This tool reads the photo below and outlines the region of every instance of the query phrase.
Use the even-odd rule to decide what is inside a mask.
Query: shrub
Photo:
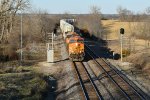
[[[16,47],[12,45],[10,45],[0,48],[0,61],[6,62],[7,61],[14,60],[18,60],[19,57],[18,56],[17,51],[16,53],[17,48]]]
[[[130,50],[128,49],[123,49],[122,54],[123,52],[123,57],[129,56],[130,54]]]

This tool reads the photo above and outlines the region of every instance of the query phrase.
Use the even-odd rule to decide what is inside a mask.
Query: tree
[[[102,38],[102,28],[101,19],[101,15],[100,8],[99,8],[96,6],[91,6],[90,11],[88,15],[80,15],[78,18],[78,27],[85,30],[89,30],[88,31],[92,37],[92,35],[93,35],[97,37],[98,38]]]
[[[90,27],[90,31],[95,34],[98,38],[102,38],[102,27],[101,20],[102,16],[101,15],[100,8],[99,8],[96,6],[92,6],[90,9],[90,20],[91,22]]]
[[[125,8],[122,8],[120,5],[117,9],[117,13],[118,11],[120,21],[132,21],[134,19],[133,16],[133,12]]]
[[[150,7],[147,7],[146,10],[146,12],[149,16],[150,12]]]
[[[1,0],[0,5],[0,42],[4,41],[3,40],[7,41],[8,35],[9,34],[12,32],[13,28],[13,26],[15,19],[16,16],[18,11],[23,10],[28,7],[29,7],[29,0]]]
[[[25,40],[24,43],[25,41],[27,45],[27,41],[29,43],[35,42],[40,43],[44,43],[46,40],[46,34],[49,33],[53,32],[56,24],[59,23],[59,17],[56,16],[58,15],[54,16],[52,14],[52,16],[47,13],[46,11],[42,10],[35,10],[30,12],[31,14],[24,15],[23,18],[23,34],[24,32],[23,40]]]
[[[147,45],[149,45],[150,37],[150,26],[149,28],[150,24],[150,20],[149,13],[150,8],[149,7],[144,11],[142,12],[144,13],[140,13],[134,16],[138,16],[137,20],[136,18],[135,21],[136,22],[129,23],[129,24],[131,35],[137,38],[142,39],[146,41],[145,44],[147,41]]]
[[[62,18],[65,19],[69,19],[73,17],[69,12],[65,12],[62,14]]]

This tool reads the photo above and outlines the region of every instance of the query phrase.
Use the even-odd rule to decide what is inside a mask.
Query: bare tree
[[[18,11],[21,10],[25,9],[25,8],[29,7],[29,0],[1,0],[0,5],[0,41],[1,43],[4,38],[6,42],[7,41],[8,35],[9,34],[12,32],[13,26],[15,19],[16,16]]]
[[[93,35],[99,38],[102,38],[102,28],[101,19],[101,15],[100,8],[99,8],[96,6],[92,6],[90,9],[90,13],[87,15],[85,15],[79,16],[78,21],[78,27],[82,29],[87,30],[89,31],[90,35]]]
[[[102,27],[101,20],[102,16],[101,15],[100,8],[99,8],[96,6],[92,6],[90,10],[91,10],[90,13],[91,24],[90,25],[91,33],[92,31],[95,35],[96,33],[96,35],[98,38],[102,38]]]
[[[133,21],[134,17],[133,19],[133,12],[127,9],[120,6],[117,8],[117,13],[118,11],[120,21]]]
[[[149,14],[150,14],[150,7],[147,7],[146,9],[146,13]]]
[[[23,25],[24,27],[23,31],[24,35],[23,39],[27,41],[24,42],[28,41],[30,43],[35,42],[40,43],[44,43],[46,39],[46,34],[49,33],[53,32],[56,24],[59,23],[59,17],[48,14],[46,11],[42,10],[34,10],[36,11],[31,11],[32,14],[26,15],[24,17],[24,21]]]
[[[62,15],[63,20],[64,19],[69,19],[74,17],[68,12],[64,12]]]
[[[150,36],[150,26],[149,28],[150,24],[150,20],[149,13],[150,15],[149,10],[150,8],[148,8],[150,7],[146,8],[146,10],[139,14],[135,15],[135,16],[139,18],[135,19],[134,18],[134,22],[129,22],[129,26],[131,34],[131,36],[133,36],[137,38],[145,40],[146,46],[149,46]]]

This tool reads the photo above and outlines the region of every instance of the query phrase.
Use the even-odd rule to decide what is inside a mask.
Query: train
[[[60,28],[62,32],[66,45],[67,50],[69,55],[69,59],[71,59],[73,61],[83,61],[85,57],[85,53],[84,42],[84,38],[83,38],[78,34],[76,33],[74,29],[75,29],[73,25],[69,23],[70,22],[74,23],[72,22],[76,20],[72,19],[73,20],[69,19],[69,22],[65,19],[61,19],[63,20],[60,20]]]
[[[67,34],[70,32],[74,32],[74,26],[67,22],[66,19],[62,19],[61,21],[60,19],[60,28],[63,34],[64,39],[65,39]]]

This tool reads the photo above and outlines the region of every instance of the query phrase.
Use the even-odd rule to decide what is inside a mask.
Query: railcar
[[[60,20],[60,29],[62,30],[63,36],[65,40],[67,49],[68,50],[69,58],[70,59],[74,61],[83,61],[84,59],[85,54],[84,49],[84,39],[79,36],[79,34],[77,34],[74,30],[74,26],[70,23],[69,23],[71,19],[64,19]],[[72,21],[74,21],[73,19]]]
[[[60,20],[60,27],[62,31],[64,39],[65,39],[67,34],[70,32],[74,32],[74,26],[68,23],[64,20]]]

